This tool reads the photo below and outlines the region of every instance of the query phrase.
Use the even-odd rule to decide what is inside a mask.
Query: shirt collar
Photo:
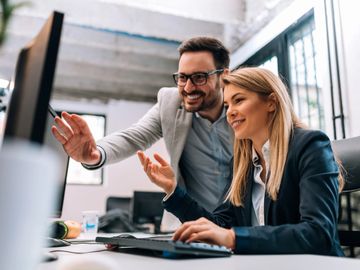
[[[222,111],[220,117],[214,122],[216,122],[224,118],[226,118],[226,110],[224,106],[222,109]],[[197,112],[195,112],[194,114],[196,118],[198,118],[205,119]]]
[[[266,167],[268,167],[270,156],[270,144],[268,139],[263,146],[262,149],[262,153],[265,161]],[[254,147],[252,147],[252,161],[254,165],[258,165],[258,162],[259,158],[257,153]]]

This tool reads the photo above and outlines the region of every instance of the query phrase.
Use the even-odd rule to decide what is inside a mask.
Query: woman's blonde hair
[[[274,98],[276,103],[276,110],[274,111],[269,124],[270,158],[269,171],[271,172],[266,185],[266,190],[272,200],[276,200],[283,174],[288,152],[289,142],[293,132],[294,127],[305,127],[294,113],[293,106],[286,87],[279,77],[268,70],[260,68],[253,67],[251,68],[240,68],[225,76],[223,80],[225,86],[231,84],[258,94],[262,98],[267,99],[271,94]],[[252,163],[252,142],[248,139],[234,139],[234,157],[233,180],[226,199],[229,199],[231,203],[237,206],[242,206],[248,174]],[[342,178],[340,173],[339,181],[342,183]]]

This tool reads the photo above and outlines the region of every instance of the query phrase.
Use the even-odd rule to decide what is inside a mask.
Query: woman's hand
[[[186,242],[199,241],[211,244],[221,245],[231,249],[235,249],[235,232],[231,229],[226,229],[219,226],[215,224],[207,219],[202,217],[196,220],[183,223],[175,233],[173,237],[173,241],[181,241]]]
[[[159,164],[155,164],[151,162],[150,158],[145,155],[142,151],[138,151],[137,154],[146,174],[152,182],[164,190],[167,195],[172,193],[175,189],[177,184],[174,173],[170,165],[158,154],[154,154],[154,158],[158,161]]]

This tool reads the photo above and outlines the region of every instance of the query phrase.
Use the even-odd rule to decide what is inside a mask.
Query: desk
[[[360,270],[360,259],[342,258],[312,255],[236,255],[226,258],[181,259],[177,260],[131,254],[114,251],[103,251],[98,253],[83,254],[55,253],[60,257],[57,261],[41,263],[38,270],[62,270],[69,269],[69,265],[76,262],[97,259],[106,261],[115,267],[105,269],[137,269],[158,270],[162,269],[181,270],[187,269],[226,270],[237,270],[241,269],[248,270],[262,270],[266,269],[287,270],[321,269],[332,270],[346,269],[347,270]],[[74,245],[62,248],[52,248],[48,250],[62,250],[78,252],[83,252],[99,250],[103,250],[105,246],[96,244],[82,244],[78,245]]]

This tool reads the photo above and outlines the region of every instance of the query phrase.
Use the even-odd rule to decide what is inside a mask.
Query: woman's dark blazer
[[[277,200],[273,201],[266,194],[265,199],[265,226],[251,226],[252,201],[253,167],[250,171],[245,192],[244,207],[237,207],[227,201],[219,206],[211,214],[199,205],[184,191],[178,187],[174,191],[173,195],[164,202],[165,209],[176,215],[182,222],[205,217],[222,227],[235,229],[236,243],[235,253],[262,254],[305,253],[343,256],[343,252],[339,244],[337,229],[338,210],[339,204],[338,167],[334,159],[330,141],[323,132],[296,128],[290,141],[288,155],[282,180]]]

